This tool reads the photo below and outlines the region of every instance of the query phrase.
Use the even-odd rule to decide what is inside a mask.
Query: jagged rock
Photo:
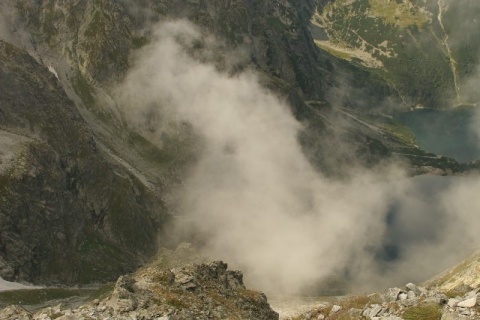
[[[221,261],[216,261],[208,264],[192,264],[175,270],[176,274],[188,275],[189,281],[195,282],[195,289],[191,290],[172,280],[175,276],[171,270],[152,267],[146,267],[133,274],[122,276],[118,279],[110,296],[102,300],[96,300],[75,309],[62,310],[60,306],[45,308],[32,315],[19,307],[10,307],[0,311],[0,319],[12,320],[17,319],[27,320],[56,319],[68,320],[79,319],[116,319],[120,320],[141,319],[168,319],[172,320],[191,319],[226,319],[230,318],[268,320],[278,320],[278,314],[271,309],[264,294],[246,289],[240,272],[227,270],[227,264]]]
[[[0,310],[0,319],[7,320],[30,320],[31,318],[31,314],[25,310],[25,309],[20,306],[16,305],[5,308],[6,309]]]
[[[460,320],[465,319],[465,318],[459,315],[449,311],[444,311],[442,315],[441,320]]]
[[[342,309],[342,307],[338,305],[333,305],[333,306],[330,312],[330,315],[332,315],[336,313]]]
[[[429,297],[424,300],[427,302],[432,302],[441,305],[445,305],[448,303],[449,299],[444,293],[438,292],[433,292]]]
[[[408,291],[407,294],[407,299],[413,299],[417,297],[416,293],[413,291]]]
[[[451,298],[450,300],[449,298],[447,305],[451,308],[455,308],[457,306],[460,301],[457,299]]]
[[[365,317],[369,317],[371,313],[372,310],[373,309],[368,307],[364,309],[362,313],[363,316]]]
[[[467,308],[459,308],[458,312],[462,315],[467,316],[469,316],[471,313],[469,309]]]
[[[384,294],[384,299],[388,302],[394,302],[398,300],[399,299],[399,295],[404,292],[399,288],[389,288]]]
[[[422,293],[421,289],[414,284],[413,283],[409,283],[406,285],[407,291],[412,292],[417,296],[420,296]]]
[[[471,298],[472,297],[477,297],[477,301],[478,299],[479,294],[480,296],[480,288],[476,288],[478,289],[471,290],[467,295],[467,297]]]
[[[403,292],[402,292],[398,295],[398,299],[402,301],[408,299],[408,297],[407,293]]]
[[[382,307],[379,305],[373,305],[373,307],[370,312],[368,316],[373,317],[375,317],[379,315],[382,310]]]
[[[409,298],[402,300],[401,299],[401,304],[406,307],[410,307],[416,305],[419,301],[419,299],[415,297],[413,298]]]
[[[359,318],[362,314],[362,309],[355,308],[351,308],[349,311],[349,314],[351,318]]]
[[[462,301],[457,304],[457,307],[471,308],[475,306],[477,303],[477,301],[476,296]]]

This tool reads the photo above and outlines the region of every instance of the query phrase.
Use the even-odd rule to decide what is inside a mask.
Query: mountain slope
[[[2,166],[1,179],[0,237],[1,275],[4,279],[40,282],[82,283],[110,279],[116,274],[132,270],[143,259],[155,252],[157,231],[165,217],[156,195],[142,185],[136,177],[117,164],[97,146],[94,135],[78,112],[73,102],[67,97],[55,76],[25,52],[5,42],[0,42],[0,55],[2,62],[0,69],[0,124],[2,140],[13,145],[8,165]]]
[[[451,291],[462,287],[468,286],[472,288],[476,288],[480,287],[480,279],[478,275],[480,274],[480,253],[476,252],[457,265],[445,271],[431,279],[425,282],[425,286],[432,287],[442,291]]]

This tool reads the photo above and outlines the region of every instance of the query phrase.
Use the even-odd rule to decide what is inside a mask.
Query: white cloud
[[[433,250],[431,269],[446,254],[451,254],[449,243],[458,243],[460,234],[450,232],[451,228],[460,228],[464,222],[451,221],[457,214],[459,204],[452,199],[443,209],[443,197],[434,194],[431,204],[420,198],[421,192],[408,192],[416,188],[415,181],[404,178],[403,172],[395,164],[370,172],[357,172],[350,181],[340,182],[325,178],[313,169],[302,152],[296,137],[302,126],[293,118],[286,103],[260,86],[254,73],[248,72],[233,76],[219,72],[215,67],[192,58],[191,52],[203,39],[202,33],[190,23],[182,20],[159,24],[154,41],[138,54],[135,65],[119,89],[119,101],[130,123],[140,128],[155,114],[156,124],[162,130],[171,123],[188,122],[201,138],[203,151],[198,161],[190,172],[179,195],[181,206],[180,211],[184,216],[176,231],[195,235],[211,254],[232,263],[246,272],[246,280],[259,288],[295,292],[336,271],[348,269],[354,272],[359,286],[387,285],[413,276],[418,278],[429,272],[421,256],[428,250]],[[428,232],[431,236],[408,239],[401,243],[402,254],[392,263],[379,263],[377,254],[393,232],[412,232]],[[395,203],[402,203],[401,220],[396,230],[386,222],[389,208]],[[434,210],[440,210],[448,221],[448,225],[433,219],[429,230],[424,230]],[[465,251],[478,243],[478,236],[472,233],[472,241]],[[455,191],[446,194],[453,196],[461,190],[455,186]],[[402,272],[401,266],[410,266],[408,272]],[[458,257],[461,253],[455,252],[451,257]],[[439,232],[449,235],[441,238]]]

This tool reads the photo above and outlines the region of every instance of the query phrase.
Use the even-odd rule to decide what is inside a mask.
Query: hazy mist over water
[[[417,144],[426,151],[452,158],[460,162],[467,162],[476,160],[480,160],[480,137],[472,129],[475,120],[476,110],[472,109],[456,109],[448,110],[421,109],[399,114],[396,119],[411,128],[415,134],[417,139]]]

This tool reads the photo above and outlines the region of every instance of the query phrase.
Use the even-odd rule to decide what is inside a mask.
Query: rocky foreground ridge
[[[443,284],[460,280],[460,274],[472,274],[477,268],[476,264],[470,263],[477,255],[472,256],[448,272],[448,278],[443,274],[441,285],[436,285],[431,281],[425,282],[426,287],[409,283],[403,288],[391,288],[381,293],[376,293],[338,297],[320,297],[317,302],[310,310],[304,309],[295,314],[282,312],[282,307],[275,303],[277,312],[268,304],[266,294],[247,289],[243,282],[243,274],[239,271],[227,271],[227,264],[221,261],[204,263],[196,262],[179,267],[179,261],[185,259],[184,255],[191,252],[191,248],[183,247],[174,251],[164,251],[158,255],[157,260],[134,273],[119,277],[115,284],[106,293],[79,306],[59,304],[34,311],[29,311],[20,305],[12,305],[0,311],[0,319],[15,320],[41,320],[131,319],[144,320],[148,319],[167,320],[194,319],[244,319],[261,320],[266,319],[303,320],[347,320],[351,319],[378,320],[447,320],[480,319],[480,286],[473,287],[464,283],[446,290]]]
[[[227,271],[226,263],[219,261],[206,264],[191,264],[181,268],[167,270],[151,267],[143,269],[132,275],[121,276],[117,281],[112,292],[104,299],[96,299],[77,308],[65,308],[61,305],[45,308],[34,313],[29,312],[21,306],[13,305],[0,311],[0,319],[14,320],[43,320],[58,319],[62,320],[91,319],[154,319],[163,320],[196,319],[279,319],[279,314],[271,309],[264,294],[246,289],[240,271]],[[291,320],[346,320],[350,319],[399,320],[403,319],[444,320],[480,319],[480,288],[474,289],[466,285],[445,293],[432,289],[432,291],[409,282],[404,288],[391,288],[382,293],[335,298],[336,302],[319,302],[318,307],[293,317],[280,315],[280,319]]]
[[[442,292],[434,289],[430,290],[416,285],[412,283],[408,283],[404,288],[391,288],[382,293],[374,293],[369,295],[355,296],[342,298],[334,303],[326,303],[293,319],[315,320],[320,319],[334,320],[341,319],[369,319],[373,320],[430,319],[446,320],[469,319],[480,319],[480,288],[474,289],[468,286],[463,286],[448,292]]]
[[[78,308],[70,309],[64,309],[61,305],[50,307],[31,313],[20,306],[11,306],[0,311],[0,319],[15,320],[52,319],[63,320],[86,319],[157,319],[161,320],[200,319],[279,319],[278,314],[269,307],[266,296],[262,293],[246,289],[243,283],[243,276],[241,272],[227,270],[227,264],[221,261],[216,261],[205,264],[190,264],[186,266],[169,270],[156,267],[146,267],[133,274],[121,276],[117,281],[112,292],[104,299],[96,299]]]

